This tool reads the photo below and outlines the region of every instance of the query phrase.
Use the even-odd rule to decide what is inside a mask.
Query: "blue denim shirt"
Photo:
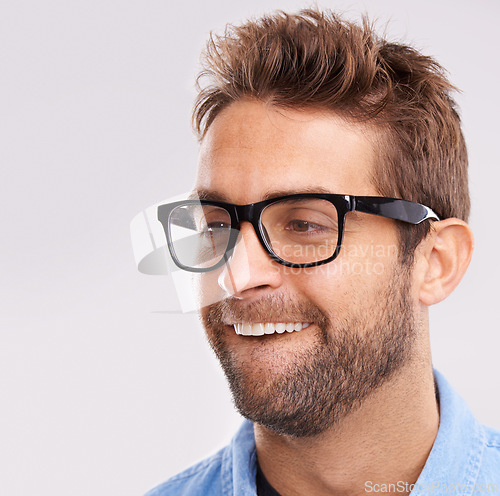
[[[434,371],[440,399],[440,425],[433,447],[422,472],[414,486],[408,486],[412,496],[437,495],[461,495],[500,494],[500,432],[483,426],[475,419],[466,404],[451,387],[441,374]],[[179,474],[149,492],[145,496],[256,496],[256,449],[252,423],[246,420],[229,445],[214,455]],[[379,487],[370,481],[365,482],[365,494],[381,494],[389,492],[389,487]],[[403,485],[396,489],[391,492],[402,492]]]

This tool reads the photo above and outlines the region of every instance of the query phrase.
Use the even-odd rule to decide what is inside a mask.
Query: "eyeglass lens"
[[[268,240],[274,253],[279,257],[287,262],[301,264],[316,262],[324,260],[332,256],[336,249],[338,238],[338,218],[337,211],[333,204],[328,201],[320,199],[292,199],[276,202],[266,207],[263,211],[261,217],[261,223],[265,228]]]
[[[193,204],[177,206],[171,213],[169,219],[171,247],[177,260],[182,264],[188,267],[203,269],[207,269],[215,265],[221,260],[225,253],[229,242],[231,230],[231,219],[228,211],[219,207],[208,205]]]

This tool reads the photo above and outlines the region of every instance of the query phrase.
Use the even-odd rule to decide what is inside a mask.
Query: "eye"
[[[304,220],[295,219],[289,222],[285,228],[287,230],[295,232],[301,232],[324,231],[326,228],[323,226]]]
[[[211,234],[217,234],[224,230],[229,230],[231,226],[231,220],[228,212],[221,208],[209,205],[205,205],[201,208],[197,208],[197,212],[198,216],[197,221],[198,231],[206,235]]]
[[[208,231],[213,231],[223,229],[229,229],[230,225],[227,223],[219,221],[215,221],[217,222],[213,222],[207,223],[205,230]]]
[[[199,231],[200,234],[205,237],[216,238],[226,237],[228,232],[230,229],[230,224],[222,221],[213,221],[211,222],[207,222]]]

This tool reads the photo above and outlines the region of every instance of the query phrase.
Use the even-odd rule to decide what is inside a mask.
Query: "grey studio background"
[[[152,204],[191,189],[198,149],[190,129],[190,113],[200,50],[210,30],[277,8],[295,10],[310,4],[289,0],[221,1],[44,0],[3,0],[0,9],[0,254],[0,494],[12,496],[136,496],[227,443],[242,421],[234,409],[222,374],[206,343],[196,315],[178,313],[179,305],[170,277],[140,275],[135,268],[128,227],[135,214]],[[476,235],[476,250],[468,275],[453,296],[430,311],[434,362],[467,401],[482,422],[500,428],[498,283],[500,276],[498,251],[499,115],[498,83],[500,79],[498,28],[500,5],[496,0],[344,1],[320,2],[357,19],[363,10],[379,18],[392,38],[404,40],[437,57],[463,92],[459,97],[470,154],[473,209],[471,223]]]

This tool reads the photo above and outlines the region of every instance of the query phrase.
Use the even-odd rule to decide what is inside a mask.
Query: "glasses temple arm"
[[[413,224],[419,224],[428,219],[440,220],[439,216],[431,209],[424,205],[406,200],[398,199],[374,197],[365,197],[357,196],[351,198],[352,206],[352,210],[367,213],[397,220]]]

